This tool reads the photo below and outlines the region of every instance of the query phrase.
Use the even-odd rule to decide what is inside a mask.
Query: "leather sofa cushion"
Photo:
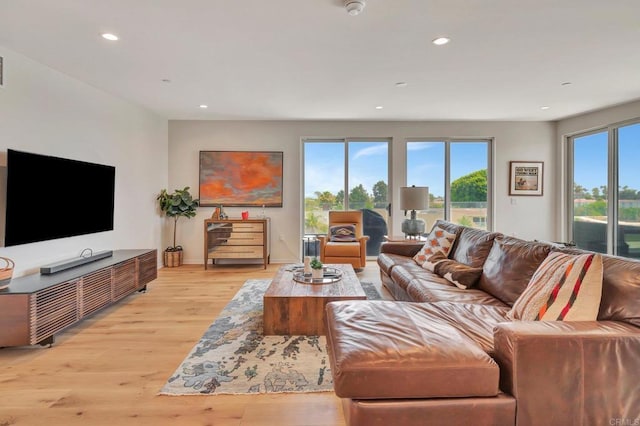
[[[403,256],[398,254],[390,253],[382,253],[378,255],[377,261],[378,265],[382,271],[388,275],[390,275],[391,269],[397,265],[404,265],[410,263],[415,265],[415,261],[410,257]]]
[[[457,331],[480,346],[485,352],[492,356],[494,351],[494,329],[498,324],[511,321],[506,318],[509,308],[505,306],[498,306],[484,305],[472,303],[458,303],[453,301],[451,302],[439,302],[428,304],[425,308],[433,318],[439,318],[441,322],[447,323],[457,329]]]
[[[439,315],[429,310],[429,304],[382,301],[340,301],[327,304],[325,317],[330,361],[336,395],[343,398],[361,399],[465,397],[496,396],[499,392],[498,386],[499,372],[497,364],[481,348],[455,327],[440,319]]]
[[[465,227],[461,227],[461,231],[456,240],[455,245],[449,257],[458,262],[474,267],[482,267],[492,247],[494,239],[502,234],[494,232],[488,232],[483,230]]]
[[[430,271],[424,269],[414,263],[409,264],[399,265],[392,269],[391,277],[398,287],[406,291],[411,281],[417,279],[426,282],[431,282],[448,287],[452,285],[445,279]],[[419,302],[426,301],[431,301],[430,299],[428,300],[414,300]]]
[[[500,236],[494,239],[492,248],[483,266],[483,271],[477,288],[485,291],[511,306],[525,289],[534,273],[550,252],[551,246],[538,242],[531,242],[505,236]]]
[[[479,304],[507,308],[509,307],[500,300],[482,290],[475,289],[462,289],[458,288],[444,279],[437,276],[437,280],[433,279],[428,280],[422,279],[412,279],[407,284],[405,290],[412,300],[418,302],[453,302],[469,304]]]

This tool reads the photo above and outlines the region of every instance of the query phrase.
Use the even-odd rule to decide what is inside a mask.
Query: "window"
[[[608,126],[610,127],[591,132],[575,135],[568,138],[569,167],[568,182],[571,194],[569,207],[570,237],[578,247],[583,249],[629,257],[640,257],[640,176],[637,172],[637,160],[640,156],[640,123]]]
[[[444,219],[467,226],[486,230],[491,222],[490,212],[491,150],[491,140],[443,140],[439,141],[407,141],[407,185],[425,186],[429,187],[429,209],[418,213],[418,217],[426,221],[426,226],[429,230],[437,219]]]
[[[303,212],[305,241],[310,236],[328,233],[328,210],[363,210],[364,234],[370,237],[367,246],[367,256],[377,256],[381,242],[388,229],[389,146],[389,140],[363,140],[351,139],[329,140],[303,140],[304,207]]]

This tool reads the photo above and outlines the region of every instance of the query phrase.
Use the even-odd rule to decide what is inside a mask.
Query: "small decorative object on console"
[[[4,257],[0,257],[0,262],[4,262],[4,266],[0,267],[0,290],[6,289],[10,284],[15,264],[11,259]]]
[[[293,269],[293,280],[300,283],[307,284],[321,285],[334,283],[341,280],[343,276],[343,272],[340,268],[332,267],[324,265],[321,269],[312,269],[313,273],[320,273],[316,276],[311,274],[305,275],[302,268],[298,267]]]
[[[312,272],[311,263],[311,258],[308,256],[307,255],[304,259],[304,275],[306,276],[310,276]]]

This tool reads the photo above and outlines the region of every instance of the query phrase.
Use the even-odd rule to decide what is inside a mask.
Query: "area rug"
[[[243,394],[254,393],[319,392],[334,390],[326,351],[326,340],[324,336],[263,336],[263,296],[271,281],[253,279],[246,282],[227,305],[160,391],[161,395]],[[381,299],[373,283],[362,282],[363,287],[369,299]]]

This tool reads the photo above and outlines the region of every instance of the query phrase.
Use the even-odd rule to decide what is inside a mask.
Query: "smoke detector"
[[[354,16],[359,15],[363,10],[366,4],[364,0],[345,0],[344,4],[345,8],[349,14],[349,15]]]

